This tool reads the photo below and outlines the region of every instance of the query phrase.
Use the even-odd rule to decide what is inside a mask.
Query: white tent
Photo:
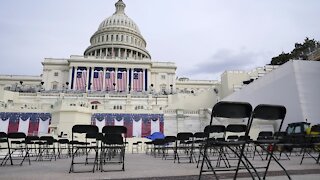
[[[287,112],[283,128],[284,131],[288,123],[295,122],[307,121],[313,125],[316,124],[320,124],[320,61],[311,61],[293,60],[295,61],[290,61],[284,64],[277,69],[256,80],[244,87],[240,90],[223,99],[227,101],[242,101],[249,102],[254,107],[259,104],[276,104],[283,105],[287,108]]]

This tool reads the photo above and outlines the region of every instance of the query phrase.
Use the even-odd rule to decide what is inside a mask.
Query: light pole
[[[219,95],[219,90],[216,88],[214,88],[214,91],[216,95],[216,101],[219,102],[219,98],[218,93]]]
[[[115,86],[116,88],[116,83],[113,83],[114,89],[115,92],[116,90],[116,89]]]

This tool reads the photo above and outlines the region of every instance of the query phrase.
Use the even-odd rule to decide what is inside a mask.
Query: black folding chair
[[[4,132],[0,132],[0,151],[1,155],[0,158],[1,162],[0,165],[4,165],[4,162],[8,161],[6,160],[9,159],[12,166],[13,163],[11,157],[10,148],[7,134]]]
[[[254,141],[254,148],[253,157],[252,159],[254,160],[256,153],[258,154],[261,159],[262,160],[267,159],[267,156],[265,157],[262,156],[265,155],[263,150],[260,150],[262,149],[258,147],[260,146],[264,146],[264,148],[271,148],[271,145],[267,143],[263,142],[266,140],[270,140],[273,139],[273,132],[271,131],[262,131],[258,133],[257,141]]]
[[[201,132],[195,132],[193,138],[194,136],[193,143],[193,156],[195,160],[197,163],[197,169],[200,161],[201,161],[200,158],[202,154],[203,146],[205,142],[209,135],[207,134],[209,133]],[[196,158],[197,156],[198,154],[198,158]]]
[[[91,145],[88,141],[88,139],[94,139],[94,137],[98,136],[99,130],[98,126],[92,125],[74,125],[72,129],[72,139],[69,143],[71,146],[71,153],[72,159],[70,167],[69,173],[74,172],[94,172],[95,170],[95,166],[98,165],[98,146],[97,144]],[[85,164],[83,165],[93,164],[93,166],[92,170],[78,171],[74,171],[74,165],[77,164]],[[92,162],[88,162],[89,150],[93,150],[95,151],[94,156],[94,161]],[[77,156],[81,156],[80,150],[81,152],[81,150],[85,156],[83,161],[79,161],[75,162],[75,157]],[[84,135],[83,138],[86,141],[79,141],[75,140],[76,135],[82,135],[80,134]]]
[[[45,160],[50,161],[54,158],[56,161],[56,152],[55,141],[53,137],[51,136],[41,136],[39,139],[40,143],[39,146],[39,150],[38,161],[43,161]]]
[[[235,168],[234,167],[235,173],[234,178],[236,178],[241,164],[249,173],[253,180],[254,176],[250,169],[253,169],[257,175],[256,170],[252,166],[252,165],[245,155],[244,153],[245,147],[248,142],[248,137],[249,131],[251,127],[251,119],[252,107],[249,103],[241,102],[233,102],[221,101],[213,106],[211,117],[210,125],[212,125],[213,118],[219,119],[224,122],[227,119],[238,122],[239,124],[237,127],[235,124],[232,128],[229,124],[229,132],[244,132],[244,136],[243,140],[233,141],[216,141],[208,139],[207,143],[205,145],[203,159],[200,171],[199,179],[201,179],[203,168],[204,163],[208,164],[216,179],[219,179],[216,172],[216,168],[213,167],[208,157],[207,158],[207,153],[208,145],[221,147],[222,149],[226,148],[232,152],[237,158],[238,162]],[[223,169],[219,169],[219,171],[225,171],[223,170],[229,171],[233,169],[225,168]],[[237,146],[237,149],[233,148]]]
[[[197,169],[200,162],[200,161],[202,161],[200,173],[203,172],[208,172],[207,170],[203,170],[203,163],[206,162],[208,169],[212,166],[212,161],[217,161],[217,165],[215,166],[219,167],[220,165],[220,157],[224,154],[220,153],[222,152],[221,146],[217,146],[216,142],[219,141],[224,140],[225,136],[225,126],[223,125],[209,125],[205,127],[204,131],[205,141],[202,142],[201,148],[199,151],[199,156],[197,164]],[[215,159],[210,158],[209,154],[212,154],[212,156],[217,156],[217,158]],[[201,160],[201,155],[204,158]],[[225,164],[227,166],[226,161]],[[203,160],[206,159],[206,161]],[[211,161],[210,162],[210,163],[207,162]]]
[[[25,138],[25,142],[30,155],[30,157],[31,157],[35,158],[32,160],[36,161],[38,158],[40,152],[39,145],[40,138],[37,136],[28,136]]]
[[[252,114],[252,121],[258,120],[263,121],[279,121],[279,127],[277,131],[275,132],[274,139],[260,139],[256,140],[255,144],[259,146],[263,151],[267,153],[268,157],[268,161],[266,166],[264,167],[255,167],[256,169],[261,168],[265,168],[265,173],[264,171],[263,179],[265,179],[272,159],[278,164],[285,173],[287,175],[288,179],[292,179],[286,170],[279,161],[277,157],[276,158],[274,154],[275,148],[280,141],[278,136],[277,136],[281,130],[286,113],[286,109],[284,106],[274,105],[261,104],[256,107],[255,108]],[[266,144],[271,146],[271,148],[266,148]]]
[[[155,150],[157,149],[158,150],[158,154],[162,153],[162,158],[166,160],[171,160],[175,158],[175,144],[177,137],[175,136],[165,136],[165,138],[163,139],[156,139],[154,143],[155,145]],[[156,151],[154,151],[155,152],[156,154]]]
[[[101,142],[100,162],[100,166],[101,172],[106,171],[105,169],[104,171],[104,165],[117,164],[122,164],[122,166],[121,170],[124,171],[125,169],[125,152],[126,144],[127,128],[123,126],[104,126],[102,130],[102,132],[104,135]]]
[[[189,132],[181,132],[179,133],[178,133],[176,138],[174,152],[174,164],[177,159],[178,164],[179,162],[180,164],[180,159],[183,158],[185,158],[189,160],[189,164],[193,162],[192,155],[193,138],[193,133]]]
[[[21,132],[11,132],[13,133],[8,133],[9,148],[11,165],[14,165],[13,161],[18,160],[18,161],[20,160],[22,161],[18,164],[21,165],[22,165],[26,158],[28,159],[29,165],[31,165],[30,156],[28,148],[25,141],[26,137],[25,133]],[[6,159],[6,161],[4,163],[5,165],[8,159]]]
[[[58,149],[58,155],[57,155],[59,159],[63,158],[67,158],[71,156],[70,153],[69,144],[69,140],[67,139],[58,139],[58,146],[57,151]]]
[[[316,163],[319,163],[320,157],[320,124],[318,124],[311,127],[310,134],[305,136],[305,141],[302,148],[302,157],[300,162],[300,166],[302,164],[304,159],[306,158],[310,158],[314,160],[315,160]]]

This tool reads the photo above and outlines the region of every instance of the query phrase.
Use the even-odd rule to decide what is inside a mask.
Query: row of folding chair
[[[261,139],[251,140],[249,134],[253,121],[257,120],[271,121],[273,122],[278,121],[279,129],[276,131],[280,132],[286,112],[286,108],[284,106],[259,104],[254,110],[250,104],[245,102],[234,102],[220,101],[213,107],[211,116],[210,125],[205,128],[205,132],[211,134],[222,134],[222,138],[208,137],[203,145],[203,149],[201,153],[202,158],[199,179],[201,179],[203,173],[208,172],[212,172],[216,179],[218,179],[218,171],[234,171],[234,179],[236,179],[240,170],[246,170],[250,175],[252,179],[265,179],[270,166],[271,160],[277,163],[285,173],[289,179],[291,179],[290,175],[275,156],[274,153],[274,148],[269,149],[265,147],[266,143],[269,146],[275,147],[279,140],[277,137],[270,139]],[[253,154],[251,153],[247,153],[248,148],[252,148],[253,144],[261,149],[268,157],[265,166],[258,166],[254,164],[253,160],[248,156]],[[222,122],[226,122],[227,119],[234,123],[226,126],[220,125],[212,125],[213,120],[214,118]],[[240,134],[234,138],[227,139],[227,133],[236,134]],[[218,155],[212,156],[211,151],[213,151]],[[262,176],[260,174],[260,169],[264,169]],[[230,160],[236,160],[232,164]],[[230,158],[232,154],[234,158]]]
[[[102,133],[99,133],[98,127],[94,125],[75,125],[72,129],[72,138],[70,142],[71,146],[71,156],[72,158],[69,173],[74,172],[96,172],[94,170],[107,171],[111,168],[105,170],[105,166],[113,164],[117,164],[121,165],[121,171],[125,171],[125,156],[126,140],[127,128],[123,126],[106,126],[102,128]],[[76,140],[76,136],[81,136],[82,133],[84,141],[80,141]],[[92,167],[87,168],[91,163]],[[77,171],[75,166],[77,166]]]
[[[25,133],[19,132],[10,133],[0,132],[0,141],[1,161],[1,165],[6,165],[9,161],[10,165],[17,165],[16,161],[19,161],[18,165],[22,165],[26,159],[31,165],[31,161],[37,161],[50,160],[55,159],[56,161],[57,156],[60,157],[61,150],[60,145],[61,145],[59,140],[55,140],[52,136],[40,136],[42,137],[34,136],[26,136]]]

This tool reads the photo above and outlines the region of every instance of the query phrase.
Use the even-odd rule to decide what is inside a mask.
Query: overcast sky
[[[166,61],[175,62],[177,66],[177,76],[198,79],[218,80],[222,72],[226,70],[247,70],[270,63],[271,59],[283,51],[288,52],[292,50],[295,42],[303,42],[306,36],[320,41],[320,1],[316,0],[190,0],[123,0],[127,6],[125,11],[128,16],[135,21],[147,43],[147,49],[151,55],[153,61]],[[84,50],[89,46],[89,40],[102,21],[113,14],[115,10],[114,4],[118,0],[0,0],[0,74],[27,75],[39,75],[43,72],[41,63],[44,58],[68,58],[72,55],[83,55]]]

